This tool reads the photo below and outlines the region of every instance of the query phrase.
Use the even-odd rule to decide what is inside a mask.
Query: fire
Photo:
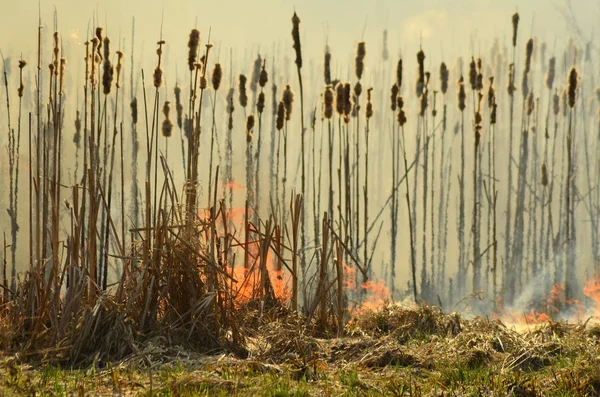
[[[595,307],[593,312],[593,316],[600,316],[600,274],[593,278],[594,279],[589,279],[586,277],[584,289],[583,288],[584,295],[593,300],[595,304]]]
[[[367,295],[360,308],[359,307],[359,311],[374,311],[383,306],[387,302],[391,301],[391,293],[385,283],[385,281],[380,279],[381,280],[373,281],[369,280],[361,285],[361,289],[365,291]]]

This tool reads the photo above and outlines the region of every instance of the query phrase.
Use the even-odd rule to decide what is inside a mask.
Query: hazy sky
[[[459,52],[464,55],[479,48],[487,49],[493,37],[508,38],[511,33],[510,16],[516,10],[520,12],[522,32],[529,36],[532,26],[535,35],[551,43],[556,39],[560,49],[567,35],[573,34],[573,24],[565,16],[570,4],[577,26],[588,40],[593,33],[593,25],[600,20],[600,0],[424,0],[420,1],[378,0],[348,0],[342,1],[320,0],[257,0],[253,1],[225,0],[216,1],[162,0],[40,0],[43,21],[51,34],[54,9],[58,11],[59,30],[75,44],[85,41],[87,27],[96,13],[114,41],[120,32],[129,44],[132,16],[136,18],[136,41],[149,43],[152,54],[160,32],[161,16],[164,12],[164,39],[184,55],[189,31],[197,23],[204,39],[211,26],[213,42],[237,51],[248,49],[269,51],[274,43],[290,46],[290,19],[294,8],[300,16],[304,51],[308,54],[321,54],[327,36],[335,54],[350,54],[355,43],[363,37],[367,41],[370,52],[380,52],[383,28],[389,29],[390,52],[393,57],[403,50],[410,52],[422,36],[424,47],[430,51]],[[3,21],[0,25],[0,48],[6,53],[23,51],[27,53],[35,49],[38,0],[3,1]]]

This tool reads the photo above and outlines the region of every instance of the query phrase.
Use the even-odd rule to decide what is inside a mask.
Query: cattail
[[[402,87],[403,71],[403,63],[402,59],[399,59],[396,70],[396,83],[398,90]],[[393,101],[394,103],[395,101],[395,97]],[[397,105],[393,105],[394,107]]]
[[[530,38],[527,43],[526,48],[526,55],[525,68],[524,72],[525,74],[529,72],[530,71],[532,55],[533,55],[533,45],[534,43],[532,38]]]
[[[191,137],[191,135],[193,127],[193,121],[190,117],[186,117],[184,121],[184,134],[187,140],[188,138],[188,141]]]
[[[399,93],[399,89],[397,84],[394,84],[391,89],[391,110],[394,111],[396,110],[397,106],[397,101]]]
[[[549,59],[549,66],[545,81],[548,89],[552,89],[555,77],[556,65],[556,59],[557,58],[553,57]]]
[[[23,68],[27,65],[27,62],[23,60],[19,60],[18,66],[20,70],[20,81],[18,91],[18,95],[21,99],[22,95],[23,97],[24,85],[22,73]]]
[[[355,72],[358,79],[360,80],[364,71],[364,59],[366,55],[366,45],[364,41],[358,42],[355,60]]]
[[[466,96],[463,77],[461,76],[458,82],[459,87],[458,98],[458,106],[461,111],[464,111],[465,107]]]
[[[283,102],[284,101],[280,101],[278,105],[277,111],[276,122],[276,127],[278,131],[282,130],[284,126],[285,116],[285,106]]]
[[[531,92],[528,97],[527,102],[527,114],[529,117],[533,113],[535,105],[534,101],[534,97],[533,92]]]
[[[418,70],[416,88],[416,93],[417,97],[421,97],[423,93],[424,86],[425,80],[424,63],[425,55],[421,48],[421,50],[417,53],[418,66]]]
[[[350,121],[349,117],[352,111],[353,107],[352,95],[351,94],[352,89],[350,84],[346,83],[344,86],[344,111],[345,119],[343,120],[347,123]]]
[[[177,124],[179,129],[182,129],[183,117],[183,106],[181,102],[181,89],[177,83],[174,89],[174,91],[176,102]]]
[[[162,133],[164,137],[169,137],[171,136],[172,128],[173,125],[169,118],[170,110],[170,102],[167,100],[164,104],[162,111],[165,117],[165,119],[162,124]]]
[[[573,109],[575,105],[577,97],[578,81],[578,75],[577,71],[575,67],[573,67],[569,74],[568,87],[567,92],[568,90],[568,104],[571,109]]]
[[[261,91],[258,96],[257,103],[257,110],[259,114],[262,114],[263,111],[265,106],[265,96],[264,92]]]
[[[397,120],[398,124],[402,127],[407,121],[406,113],[403,109],[404,101],[403,103],[403,98],[400,96],[398,96],[397,101],[398,112],[397,115]]]
[[[239,80],[239,101],[241,106],[245,108],[247,105],[248,99],[246,91],[246,83],[247,79],[245,75],[241,74],[240,73]]]
[[[117,75],[116,88],[120,88],[120,77],[122,69],[123,59],[124,55],[122,51],[118,51],[116,52],[117,56],[117,65],[115,69],[117,73]]]
[[[157,42],[158,48],[157,47],[158,62],[154,72],[153,79],[154,85],[157,89],[161,87],[162,83],[162,78],[163,72],[161,68],[162,51],[162,47],[166,42],[163,40],[161,40]]]
[[[285,120],[288,121],[291,119],[292,109],[294,98],[294,94],[289,84],[285,86],[285,88],[282,95],[282,102],[284,103],[285,111]]]
[[[103,69],[102,83],[103,87],[103,93],[106,95],[110,94],[113,77],[114,70],[112,65],[110,61],[110,39],[107,37],[105,37],[103,43],[104,56]]]
[[[100,51],[101,52],[103,40],[103,34],[102,36],[103,31],[103,27],[100,26],[96,28],[95,33],[95,38],[97,39],[98,47],[96,48],[98,56],[99,55],[101,55]]]
[[[188,55],[188,65],[190,71],[194,71],[196,62],[197,62],[197,58],[200,40],[200,32],[196,29],[192,29],[192,30],[189,36],[188,47],[189,50]]]
[[[229,116],[228,121],[228,129],[231,130],[233,129],[233,113],[235,109],[234,104],[234,98],[233,100],[234,94],[234,88],[230,88],[227,95],[227,102],[228,106],[227,107],[227,111]]]
[[[470,65],[469,80],[472,90],[476,90],[477,86],[477,81],[476,83],[477,77],[477,68],[476,63],[474,58],[473,56]]]
[[[132,123],[135,124],[137,124],[138,120],[138,112],[137,99],[138,98],[134,97],[131,102],[130,105],[132,119]]]
[[[563,117],[566,117],[568,113],[568,101],[567,90],[563,90],[562,93],[562,101],[561,99],[562,105],[562,109]]]
[[[517,37],[518,28],[519,20],[519,15],[518,13],[514,13],[512,17],[513,35],[512,41],[513,45],[513,47],[516,47]]]
[[[212,81],[213,88],[216,92],[219,89],[222,77],[222,68],[220,63],[216,63],[213,69],[211,81]]]
[[[263,63],[261,71],[259,77],[259,86],[263,89],[266,85],[268,81],[268,74],[266,70],[266,59]]]
[[[205,76],[201,76],[200,79],[199,88],[202,90],[206,89],[208,86],[208,82],[206,77]]]
[[[490,83],[488,91],[488,108],[492,108],[493,105],[495,101],[495,94],[494,81],[494,77],[490,77],[489,79]]]
[[[507,90],[508,94],[512,97],[513,96],[515,91],[516,91],[516,87],[514,84],[514,64],[510,64],[509,67],[509,80]]]
[[[326,85],[332,84],[331,83],[331,56],[330,49],[328,45],[325,46],[324,63],[324,80]]]
[[[369,119],[373,116],[372,94],[373,87],[372,89],[372,87],[367,90],[367,97],[366,114],[366,118]]]
[[[341,116],[344,112],[345,101],[345,97],[344,84],[340,82],[336,85],[335,90],[336,88],[336,109],[337,113]]]
[[[300,20],[295,11],[292,20],[293,26],[292,33],[293,43],[293,47],[295,50],[296,56],[296,60],[295,62],[298,68],[302,68],[302,62],[301,49],[299,29]]]
[[[331,119],[333,115],[333,111],[334,93],[332,87],[328,85],[325,90],[323,97],[323,114],[324,118],[329,120]]]
[[[490,123],[491,125],[495,125],[496,124],[497,112],[497,105],[494,97],[494,101],[492,105],[492,109],[490,115]]]
[[[423,94],[420,99],[420,116],[424,116],[426,112],[426,110],[428,106],[428,89],[426,88]]]
[[[247,118],[246,128],[247,130],[247,141],[249,144],[252,140],[253,130],[255,123],[255,118],[254,114],[250,114]]]
[[[262,64],[262,59],[260,55],[259,54],[257,58],[254,62],[253,68],[252,77],[250,84],[250,89],[253,93],[257,91],[258,82],[260,77]]]
[[[73,138],[73,141],[77,148],[81,147],[80,146],[81,132],[81,123],[80,112],[78,109],[76,112],[75,127],[75,131],[76,131]]]
[[[560,110],[560,97],[556,91],[555,92],[553,98],[553,112],[556,117],[559,114]]]
[[[528,82],[527,73],[525,73],[523,74],[522,83],[522,92],[523,98],[527,98],[527,97],[529,93],[529,89]]]
[[[92,45],[92,65],[90,75],[90,84],[94,87],[95,87],[97,82],[96,79],[96,73],[97,55],[96,53],[98,44],[98,40],[95,36],[91,41]]]
[[[449,72],[447,67],[445,63],[443,62],[442,61],[440,68],[441,93],[446,94],[448,88]]]
[[[355,85],[354,88],[354,94],[357,98],[360,97],[360,96],[362,92],[362,86],[359,80]]]
[[[547,186],[548,184],[548,176],[547,165],[544,163],[541,170],[542,172],[542,178],[541,182],[543,186]]]

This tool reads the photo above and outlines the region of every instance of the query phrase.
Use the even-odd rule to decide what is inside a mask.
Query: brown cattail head
[[[398,96],[397,101],[398,112],[397,115],[397,121],[400,126],[404,126],[407,121],[406,113],[405,112],[403,108],[404,102],[403,103],[403,98],[400,96]]]
[[[549,65],[548,70],[545,81],[547,89],[552,89],[555,77],[556,67],[556,59],[557,58],[553,57],[549,59]]]
[[[183,106],[181,100],[181,89],[177,83],[174,89],[174,91],[176,102],[177,124],[179,129],[182,129],[183,117]]]
[[[461,76],[458,82],[458,89],[459,87],[458,94],[458,106],[461,111],[461,112],[465,110],[466,104],[465,105],[466,99],[466,94],[464,84],[464,80],[462,76]]]
[[[578,74],[577,70],[574,66],[569,73],[568,86],[568,104],[571,109],[573,109],[575,105],[577,97],[578,83]]]
[[[526,55],[525,68],[524,73],[528,73],[530,70],[531,65],[531,61],[533,53],[534,42],[532,38],[530,38],[527,43],[526,48]]]
[[[234,104],[234,89],[233,87],[229,89],[227,96],[227,111],[229,116],[228,119],[228,129],[231,130],[233,129],[233,113],[235,109]]]
[[[542,178],[541,182],[543,186],[547,186],[548,184],[548,174],[547,167],[546,163],[544,163],[541,170],[542,172]]]
[[[116,52],[117,56],[117,65],[115,69],[117,73],[117,77],[116,86],[118,88],[120,88],[120,76],[121,74],[123,61],[124,55],[122,51],[118,51]]]
[[[516,91],[516,87],[514,83],[514,64],[510,64],[509,67],[509,79],[507,90],[508,94],[512,97],[513,96],[515,91]]]
[[[362,86],[359,80],[355,85],[354,88],[354,94],[357,98],[360,97],[360,96],[362,92]]]
[[[488,91],[488,108],[492,108],[493,105],[495,101],[495,92],[494,81],[494,77],[490,77],[489,79],[490,83]]]
[[[163,40],[159,40],[161,41],[157,42],[158,47],[157,52],[158,58],[158,62],[157,66],[154,71],[153,78],[153,82],[156,89],[160,88],[162,84],[162,80],[163,72],[161,67],[162,51],[162,47],[165,43],[165,41]]]
[[[266,70],[266,60],[264,60],[262,66],[261,71],[259,77],[259,86],[263,89],[266,85],[268,81],[268,74]]]
[[[222,77],[222,68],[220,63],[216,63],[214,66],[211,79],[213,88],[216,92],[219,89]]]
[[[285,106],[282,100],[278,104],[277,110],[276,121],[276,127],[279,132],[283,129],[285,120]]]
[[[421,117],[425,116],[426,111],[428,107],[428,89],[426,88],[422,95],[420,99],[420,110],[419,112]]]
[[[372,89],[372,87],[367,90],[367,97],[366,114],[366,118],[369,119],[373,116],[372,94],[373,87]]]
[[[474,57],[472,57],[472,61],[470,63],[469,80],[472,90],[476,90],[477,86],[477,68],[476,63]]]
[[[530,92],[527,99],[527,114],[529,117],[533,113],[535,106],[535,104],[533,92]]]
[[[336,92],[336,109],[337,113],[341,116],[344,112],[345,100],[345,95],[344,84],[340,82],[335,86]]]
[[[421,97],[422,96],[425,83],[425,76],[424,65],[425,55],[422,49],[417,53],[418,67],[418,69],[416,87],[416,93],[417,97]]]
[[[332,88],[331,85],[328,85],[325,90],[324,94],[323,95],[323,117],[328,120],[332,119],[333,113],[334,93]]]
[[[400,58],[397,65],[396,72],[396,83],[398,90],[402,87],[403,71],[403,63],[402,58]],[[394,101],[395,103],[395,98]]]
[[[360,80],[364,71],[364,59],[366,55],[366,45],[364,41],[358,42],[355,60],[355,69],[356,77]]]
[[[512,17],[513,37],[512,39],[513,47],[516,47],[517,40],[517,36],[519,20],[519,15],[518,13],[514,13]]]
[[[106,95],[110,94],[113,77],[114,70],[112,65],[110,61],[110,39],[107,37],[105,37],[103,43],[103,48],[104,54],[102,82],[103,88],[103,93]]]
[[[138,98],[134,97],[131,102],[130,105],[132,119],[132,123],[135,124],[137,124],[138,120],[138,112],[137,99]]]
[[[263,111],[265,106],[265,95],[263,91],[261,91],[258,96],[257,103],[257,110],[259,114],[262,114]]]
[[[21,97],[23,96],[24,86],[22,69],[27,65],[27,61],[20,59],[18,65],[20,73],[20,81],[18,91],[18,96]]]
[[[254,93],[256,93],[260,76],[261,72],[261,68],[263,63],[262,59],[260,55],[259,54],[254,62],[251,81],[250,82],[250,90]]]
[[[170,102],[166,101],[164,104],[162,111],[165,118],[162,124],[162,132],[163,136],[167,138],[171,136],[172,130],[173,125],[169,118],[170,110]]]
[[[239,101],[241,106],[245,108],[247,106],[248,98],[246,91],[246,85],[247,79],[245,75],[241,74],[240,73],[239,80]]]
[[[553,112],[556,117],[560,112],[560,97],[558,94],[556,90],[555,91],[553,98]]]
[[[391,110],[394,111],[396,110],[397,106],[398,97],[399,93],[399,88],[397,84],[394,84],[391,89]]]
[[[251,134],[255,124],[255,116],[254,114],[250,114],[249,116],[248,114],[246,126],[247,132],[249,134]]]
[[[200,32],[196,29],[192,29],[192,30],[189,36],[188,47],[189,51],[188,52],[188,65],[190,71],[194,71],[197,60],[199,46],[200,40]]]
[[[295,62],[298,68],[302,68],[302,62],[301,47],[299,29],[300,19],[295,12],[292,18],[293,27],[292,31],[293,45],[296,54],[296,58]]]
[[[496,124],[497,114],[497,105],[494,97],[494,101],[492,105],[490,116],[490,123],[491,125],[495,125]]]
[[[523,73],[522,82],[522,91],[523,99],[526,99],[529,93],[528,79],[528,75],[527,73]]]
[[[447,67],[445,63],[443,62],[442,61],[440,68],[440,72],[441,92],[445,95],[448,89],[449,73],[449,72]]]
[[[345,116],[344,120],[347,124],[350,120],[350,116],[353,108],[352,93],[352,88],[350,84],[351,83],[345,83],[344,88],[344,116]]]
[[[289,84],[288,83],[285,88],[282,95],[282,102],[284,103],[285,111],[285,120],[287,121],[291,120],[292,109],[293,109],[294,94]]]
[[[324,81],[326,85],[332,84],[331,83],[331,56],[330,49],[328,45],[325,46],[324,63]]]

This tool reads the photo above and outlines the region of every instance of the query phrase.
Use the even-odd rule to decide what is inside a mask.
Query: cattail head
[[[497,114],[497,105],[494,97],[494,101],[491,108],[490,119],[490,123],[491,125],[495,125],[496,124]]]
[[[247,142],[251,142],[252,140],[252,135],[255,123],[255,118],[254,114],[249,114],[251,115],[248,115],[246,124],[247,136]]]
[[[75,127],[75,131],[76,131],[73,138],[73,141],[78,149],[80,147],[81,129],[81,123],[80,112],[78,109],[76,112]]]
[[[367,97],[366,114],[366,118],[369,119],[373,116],[372,94],[373,87],[372,89],[372,87],[367,90]]]
[[[170,137],[172,132],[173,125],[169,118],[170,112],[170,102],[166,101],[164,104],[162,111],[165,118],[162,124],[162,133],[164,137]]]
[[[208,83],[207,79],[204,75],[200,77],[200,78],[199,88],[202,90],[206,89],[208,87]]]
[[[233,129],[233,113],[235,109],[234,104],[234,88],[230,88],[227,95],[227,111],[229,116],[228,121],[228,129],[231,130]]]
[[[577,70],[574,66],[569,73],[568,86],[568,104],[571,109],[573,109],[575,105],[577,97],[578,83],[578,74]]]
[[[543,186],[547,186],[548,184],[548,174],[547,167],[546,163],[544,163],[541,170],[542,172],[542,177],[541,182]]]
[[[21,97],[23,96],[24,86],[22,69],[27,65],[27,61],[20,59],[18,65],[20,72],[20,81],[18,91],[18,96]]]
[[[262,68],[259,77],[259,86],[263,89],[266,85],[268,81],[268,74],[266,70],[266,61],[267,60],[263,61]]]
[[[533,92],[530,92],[527,99],[527,114],[529,117],[533,113],[535,106],[535,104]]]
[[[513,36],[512,39],[513,47],[516,47],[517,40],[517,36],[519,20],[519,15],[518,13],[514,13],[512,17]]]
[[[527,73],[523,73],[522,82],[522,94],[524,99],[526,99],[529,93],[528,79],[528,75]]]
[[[334,95],[331,85],[328,85],[325,90],[324,94],[323,95],[323,116],[324,118],[329,120],[331,119],[333,115],[333,111]]]
[[[298,68],[302,68],[302,60],[301,49],[299,29],[300,19],[295,12],[292,18],[293,30],[292,28],[293,47],[295,50],[296,56],[296,60],[295,62]]]
[[[396,84],[398,89],[400,89],[402,86],[403,72],[403,62],[401,58],[400,58],[397,65],[396,72]]]
[[[284,105],[285,109],[285,120],[287,121],[291,120],[292,109],[293,109],[294,94],[289,84],[285,86],[285,88],[282,95],[282,101]]]
[[[212,81],[213,88],[216,92],[219,89],[222,77],[222,68],[220,63],[216,63],[213,69],[211,81]]]
[[[472,57],[472,61],[470,62],[469,75],[469,80],[472,90],[476,90],[477,86],[476,84],[477,76],[477,68],[476,63],[474,57]]]
[[[391,110],[394,111],[395,111],[397,107],[397,103],[398,99],[399,89],[397,84],[394,84],[391,89]]]
[[[465,105],[466,99],[466,94],[464,84],[464,80],[462,76],[461,76],[458,82],[458,106],[461,111],[463,111],[466,107],[466,103]]]
[[[355,69],[356,77],[360,80],[364,71],[364,59],[366,55],[366,45],[364,41],[358,42],[355,60]]]
[[[259,80],[261,72],[261,68],[263,63],[262,59],[260,55],[259,54],[254,62],[252,74],[250,84],[250,90],[255,93],[257,90]]]
[[[132,123],[135,124],[137,124],[138,120],[138,112],[137,99],[138,98],[134,97],[131,102],[130,105],[132,119]]]
[[[325,46],[324,63],[324,81],[326,85],[332,84],[331,83],[331,56],[330,49],[328,45]]]
[[[527,43],[526,48],[526,55],[525,68],[524,73],[528,73],[530,70],[531,65],[531,61],[533,53],[534,42],[532,38],[530,38]]]
[[[440,68],[440,72],[441,92],[444,94],[446,94],[448,88],[449,72],[447,67],[445,63],[443,62],[442,61]]]
[[[397,101],[397,106],[398,110],[397,117],[397,121],[400,126],[404,126],[407,121],[406,113],[405,112],[403,108],[404,102],[403,103],[403,98],[400,96],[398,96]]]
[[[428,89],[425,89],[424,93],[423,94],[420,99],[420,110],[419,112],[421,117],[425,116],[426,111],[428,107]]]
[[[122,51],[118,51],[116,52],[117,56],[117,65],[115,69],[117,73],[117,77],[116,86],[118,88],[120,88],[120,77],[122,69],[124,55]]]
[[[283,129],[285,121],[285,112],[286,114],[285,107],[283,101],[279,101],[277,109],[276,122],[276,127],[279,132]]]
[[[103,89],[103,93],[106,95],[110,94],[113,77],[114,70],[112,65],[110,61],[110,39],[107,37],[104,38],[103,46],[104,54],[102,82]]]
[[[556,67],[556,59],[557,58],[553,57],[549,59],[549,65],[545,80],[546,86],[548,89],[552,89],[555,77]]]
[[[239,101],[241,106],[245,108],[247,105],[248,99],[246,91],[246,85],[247,79],[245,75],[241,74],[240,73],[239,80]]]
[[[515,91],[516,91],[516,87],[514,83],[514,64],[510,64],[509,67],[509,79],[507,90],[508,94],[512,97],[513,96]]]
[[[354,94],[357,98],[360,97],[360,96],[362,92],[362,86],[359,80],[355,85],[354,88]]]
[[[192,29],[192,30],[189,36],[188,47],[188,65],[190,71],[194,71],[197,60],[199,46],[200,40],[200,32],[196,29]]]
[[[262,114],[265,106],[265,95],[263,91],[261,91],[258,96],[257,103],[257,110],[259,114]]]
[[[350,83],[345,83],[344,88],[344,114],[345,118],[344,119],[345,123],[348,123],[350,121],[350,117],[353,107],[352,93],[352,89]]]
[[[494,77],[490,77],[489,79],[490,83],[488,91],[488,108],[492,108],[493,104],[495,101],[495,92],[494,81]]]
[[[555,92],[553,98],[553,112],[556,117],[560,112],[560,97],[556,91]]]
[[[182,129],[183,119],[183,106],[181,100],[181,89],[177,83],[174,89],[174,91],[176,102],[177,124],[179,129]]]

